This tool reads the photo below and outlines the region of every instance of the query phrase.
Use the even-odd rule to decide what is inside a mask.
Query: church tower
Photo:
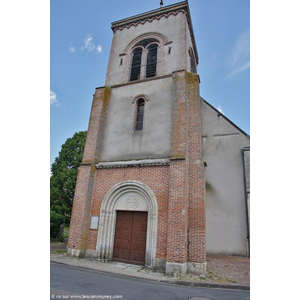
[[[93,100],[83,160],[79,168],[72,214],[68,244],[68,254],[77,257],[92,257],[102,262],[114,260],[139,264],[171,274],[183,274],[188,271],[203,272],[206,268],[205,217],[205,170],[202,158],[199,79],[197,72],[198,57],[188,2],[184,1],[118,21],[112,23],[113,36],[106,78],[105,86],[96,88]]]

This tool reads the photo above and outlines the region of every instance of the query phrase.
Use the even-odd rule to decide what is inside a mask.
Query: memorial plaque
[[[90,230],[91,229],[96,229],[97,231],[98,227],[98,223],[99,217],[97,216],[91,216]]]

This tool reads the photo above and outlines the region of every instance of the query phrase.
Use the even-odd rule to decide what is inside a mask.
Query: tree
[[[70,221],[72,206],[75,190],[78,168],[82,160],[87,131],[82,131],[74,134],[72,138],[68,138],[62,146],[58,156],[55,160],[51,167],[52,176],[50,178],[50,233],[51,237],[55,237],[59,231],[59,225],[62,223],[69,223]]]

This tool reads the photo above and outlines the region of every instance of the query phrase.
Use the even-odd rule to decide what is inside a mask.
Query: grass
[[[67,250],[54,250],[56,251],[52,251],[51,254],[56,254],[67,253]]]
[[[225,276],[226,277],[219,277],[219,279],[217,281],[221,283],[227,283],[225,282],[233,283],[237,283],[231,279],[230,278]]]
[[[140,269],[136,272],[139,272],[145,269],[145,266],[142,266],[141,269]]]
[[[212,271],[208,271],[206,275],[207,276],[200,276],[199,279],[202,280],[210,280],[222,283],[237,283],[228,277],[226,276],[223,277],[218,275],[214,272]]]

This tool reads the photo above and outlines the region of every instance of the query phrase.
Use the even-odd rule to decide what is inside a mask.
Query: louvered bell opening
[[[141,63],[142,53],[142,49],[140,48],[133,51],[132,65],[131,70],[130,82],[131,81],[132,81],[140,79]]]
[[[191,72],[196,74],[197,72],[196,66],[194,58],[191,58]]]
[[[143,99],[139,99],[138,101],[137,114],[136,125],[136,129],[137,131],[141,131],[143,128],[143,123],[144,109],[144,105],[145,103]]]
[[[192,50],[190,54],[191,66],[191,72],[196,74],[197,72],[196,64],[194,56],[192,52]]]
[[[156,75],[157,57],[157,53],[158,45],[154,44],[155,45],[150,45],[148,49],[147,60],[146,74],[146,78],[155,77]]]

